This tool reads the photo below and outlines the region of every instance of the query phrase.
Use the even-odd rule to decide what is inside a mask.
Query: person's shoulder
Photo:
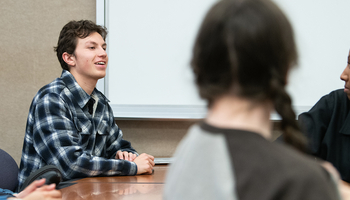
[[[343,89],[336,89],[338,90],[334,90],[323,96],[320,99],[316,104],[316,105],[320,104],[324,104],[332,107],[334,105],[339,103],[340,102],[345,102],[347,100],[347,96]]]
[[[274,149],[273,155],[280,158],[286,164],[281,167],[285,167],[288,168],[292,164],[300,163],[299,166],[305,168],[309,169],[318,166],[314,158],[297,150],[289,145],[282,143],[274,142],[270,145],[273,146],[273,151]]]
[[[212,134],[202,129],[199,122],[199,124],[195,124],[190,127],[186,135],[182,139],[178,145],[174,154],[175,160],[180,161],[181,164],[185,160],[191,160],[193,163],[195,157],[198,162],[198,159],[205,159],[214,152],[213,149],[217,150],[226,145],[224,135]]]
[[[184,139],[186,141],[190,141],[195,142],[200,144],[204,142],[209,143],[213,141],[214,140],[222,140],[224,139],[224,135],[219,133],[215,133],[216,129],[215,131],[208,129],[208,127],[213,128],[204,122],[198,122],[200,123],[193,124],[188,130],[188,132]]]
[[[234,181],[235,182],[231,164],[223,135],[215,134],[202,129],[199,122],[190,127],[187,133],[178,146],[174,155],[173,160],[168,170],[166,178],[166,183],[164,189],[164,197],[167,199],[213,199],[218,198],[216,194],[220,194],[222,199],[235,199]],[[201,190],[193,190],[193,184],[203,189]]]
[[[307,181],[305,180],[314,181],[322,181],[319,183],[330,181],[330,176],[328,172],[312,157],[308,155],[304,154],[285,144],[277,143],[272,144],[276,146],[275,151],[278,151],[274,154],[282,161],[280,167],[284,174],[292,178],[297,181]]]
[[[302,121],[304,116],[307,116],[313,113],[314,113],[315,116],[323,118],[332,116],[333,113],[337,113],[347,109],[348,99],[346,93],[342,90],[344,89],[337,89],[321,97],[317,102],[309,111],[302,113],[299,117]],[[323,113],[321,114],[318,113]]]
[[[328,94],[323,97],[336,98],[343,98],[347,96],[345,92],[344,93],[344,89],[336,89],[338,90],[334,90],[332,91]]]
[[[245,170],[244,165],[249,165],[251,170],[257,174],[269,174],[273,177],[277,174],[282,174],[287,179],[299,176],[304,173],[309,173],[313,174],[318,173],[322,173],[320,166],[309,156],[305,155],[288,145],[283,143],[269,141],[256,133],[247,133],[234,136],[228,135],[227,141],[228,141],[230,150],[233,155],[235,152],[235,156],[232,156],[233,161],[237,163],[237,165],[244,166],[240,169]],[[255,161],[253,162],[245,158],[249,157]]]
[[[57,78],[57,79],[39,89],[34,98],[33,97],[33,102],[36,102],[40,101],[45,98],[49,98],[59,97],[63,92],[66,87],[64,83],[61,79]]]
[[[284,184],[291,189],[287,190],[292,193],[299,193],[299,197],[301,195],[308,197],[303,199],[336,199],[337,195],[338,195],[335,184],[330,174],[312,157],[302,153],[287,145],[278,143],[273,143],[277,149],[274,149],[280,153],[275,154],[281,162],[280,162],[278,167],[276,167],[276,173],[281,173],[284,177]],[[306,191],[305,188],[309,188]]]
[[[200,128],[199,124],[194,124],[188,129],[187,133],[180,142],[180,143],[177,148],[177,149],[181,149],[191,147],[195,144],[197,144],[205,138],[203,137],[202,137],[204,133],[202,129]]]
[[[324,104],[329,109],[333,111],[334,109],[340,111],[346,110],[348,102],[348,98],[346,93],[345,93],[343,89],[338,89],[333,91],[332,91],[328,94],[322,97],[318,103],[316,104]]]

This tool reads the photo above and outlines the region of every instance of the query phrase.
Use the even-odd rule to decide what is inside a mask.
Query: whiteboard
[[[104,10],[97,13],[98,20],[104,17],[103,24],[107,27],[109,34],[107,38],[109,60],[107,76],[104,80],[103,88],[113,110],[115,117],[120,118],[194,119],[203,118],[206,113],[206,103],[199,98],[194,82],[192,73],[189,66],[193,44],[197,31],[206,12],[216,0],[179,0],[175,1],[163,0],[130,0],[126,1],[116,0],[96,0],[97,7],[101,8],[103,3]],[[299,53],[299,62],[297,68],[291,72],[288,83],[288,90],[292,97],[294,108],[298,114],[308,110],[324,95],[335,89],[342,88],[344,84],[339,77],[346,65],[350,44],[350,12],[348,12],[350,1],[342,0],[335,2],[324,0],[313,1],[301,0],[274,0],[283,9],[290,20],[294,29]],[[278,119],[278,115],[273,115],[271,119]]]

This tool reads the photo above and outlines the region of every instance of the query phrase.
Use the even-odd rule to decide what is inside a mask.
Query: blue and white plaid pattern
[[[0,200],[6,200],[11,197],[15,197],[13,195],[13,192],[7,189],[4,189],[0,188]]]
[[[19,181],[19,189],[30,174],[30,173],[44,166],[49,164],[58,166],[63,173],[64,180],[94,176],[117,175],[135,175],[137,171],[136,163],[123,160],[118,160],[114,159],[118,150],[131,152],[137,154],[129,142],[122,138],[123,134],[114,121],[112,110],[108,103],[108,99],[96,89],[92,92],[98,99],[98,103],[93,117],[88,111],[87,103],[91,97],[79,86],[70,72],[63,70],[61,77],[40,89],[34,98],[29,111],[20,166]]]

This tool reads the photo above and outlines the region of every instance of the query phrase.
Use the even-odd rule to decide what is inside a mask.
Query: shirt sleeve
[[[111,158],[115,158],[117,151],[125,151],[133,153],[137,155],[139,155],[136,150],[132,147],[130,142],[126,140],[123,139],[123,134],[122,130],[118,127],[114,120],[112,111],[110,107],[109,106],[110,112],[109,116],[111,116],[111,120],[110,118],[109,120],[111,124],[111,130],[109,134],[109,136],[107,140],[107,151],[110,159]]]
[[[317,155],[319,153],[321,145],[330,122],[332,116],[333,110],[333,100],[330,95],[326,95],[319,100],[310,110],[299,115],[298,120],[302,130],[303,134],[308,138],[309,142],[309,146],[310,150],[313,155]]]
[[[7,200],[7,198],[11,197],[15,197],[13,195],[13,192],[9,190],[0,188],[0,200]]]
[[[78,121],[73,116],[67,103],[56,94],[49,94],[44,96],[36,106],[34,114],[35,122],[33,130],[33,139],[36,150],[42,159],[48,164],[53,164],[61,168],[65,180],[68,179],[92,176],[111,175],[135,175],[137,171],[136,163],[123,160],[112,159],[93,155],[93,153],[86,151],[82,145],[89,144],[89,141],[80,141],[81,139],[80,134],[86,134],[86,128],[87,130],[90,123],[73,123]],[[113,137],[110,137],[110,141],[114,140],[115,136],[121,140],[121,134],[117,131]],[[106,148],[110,150],[119,146],[110,142],[109,147]]]

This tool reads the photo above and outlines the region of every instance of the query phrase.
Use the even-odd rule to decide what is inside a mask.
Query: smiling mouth
[[[100,65],[105,65],[107,63],[103,62],[98,62],[95,64]]]

